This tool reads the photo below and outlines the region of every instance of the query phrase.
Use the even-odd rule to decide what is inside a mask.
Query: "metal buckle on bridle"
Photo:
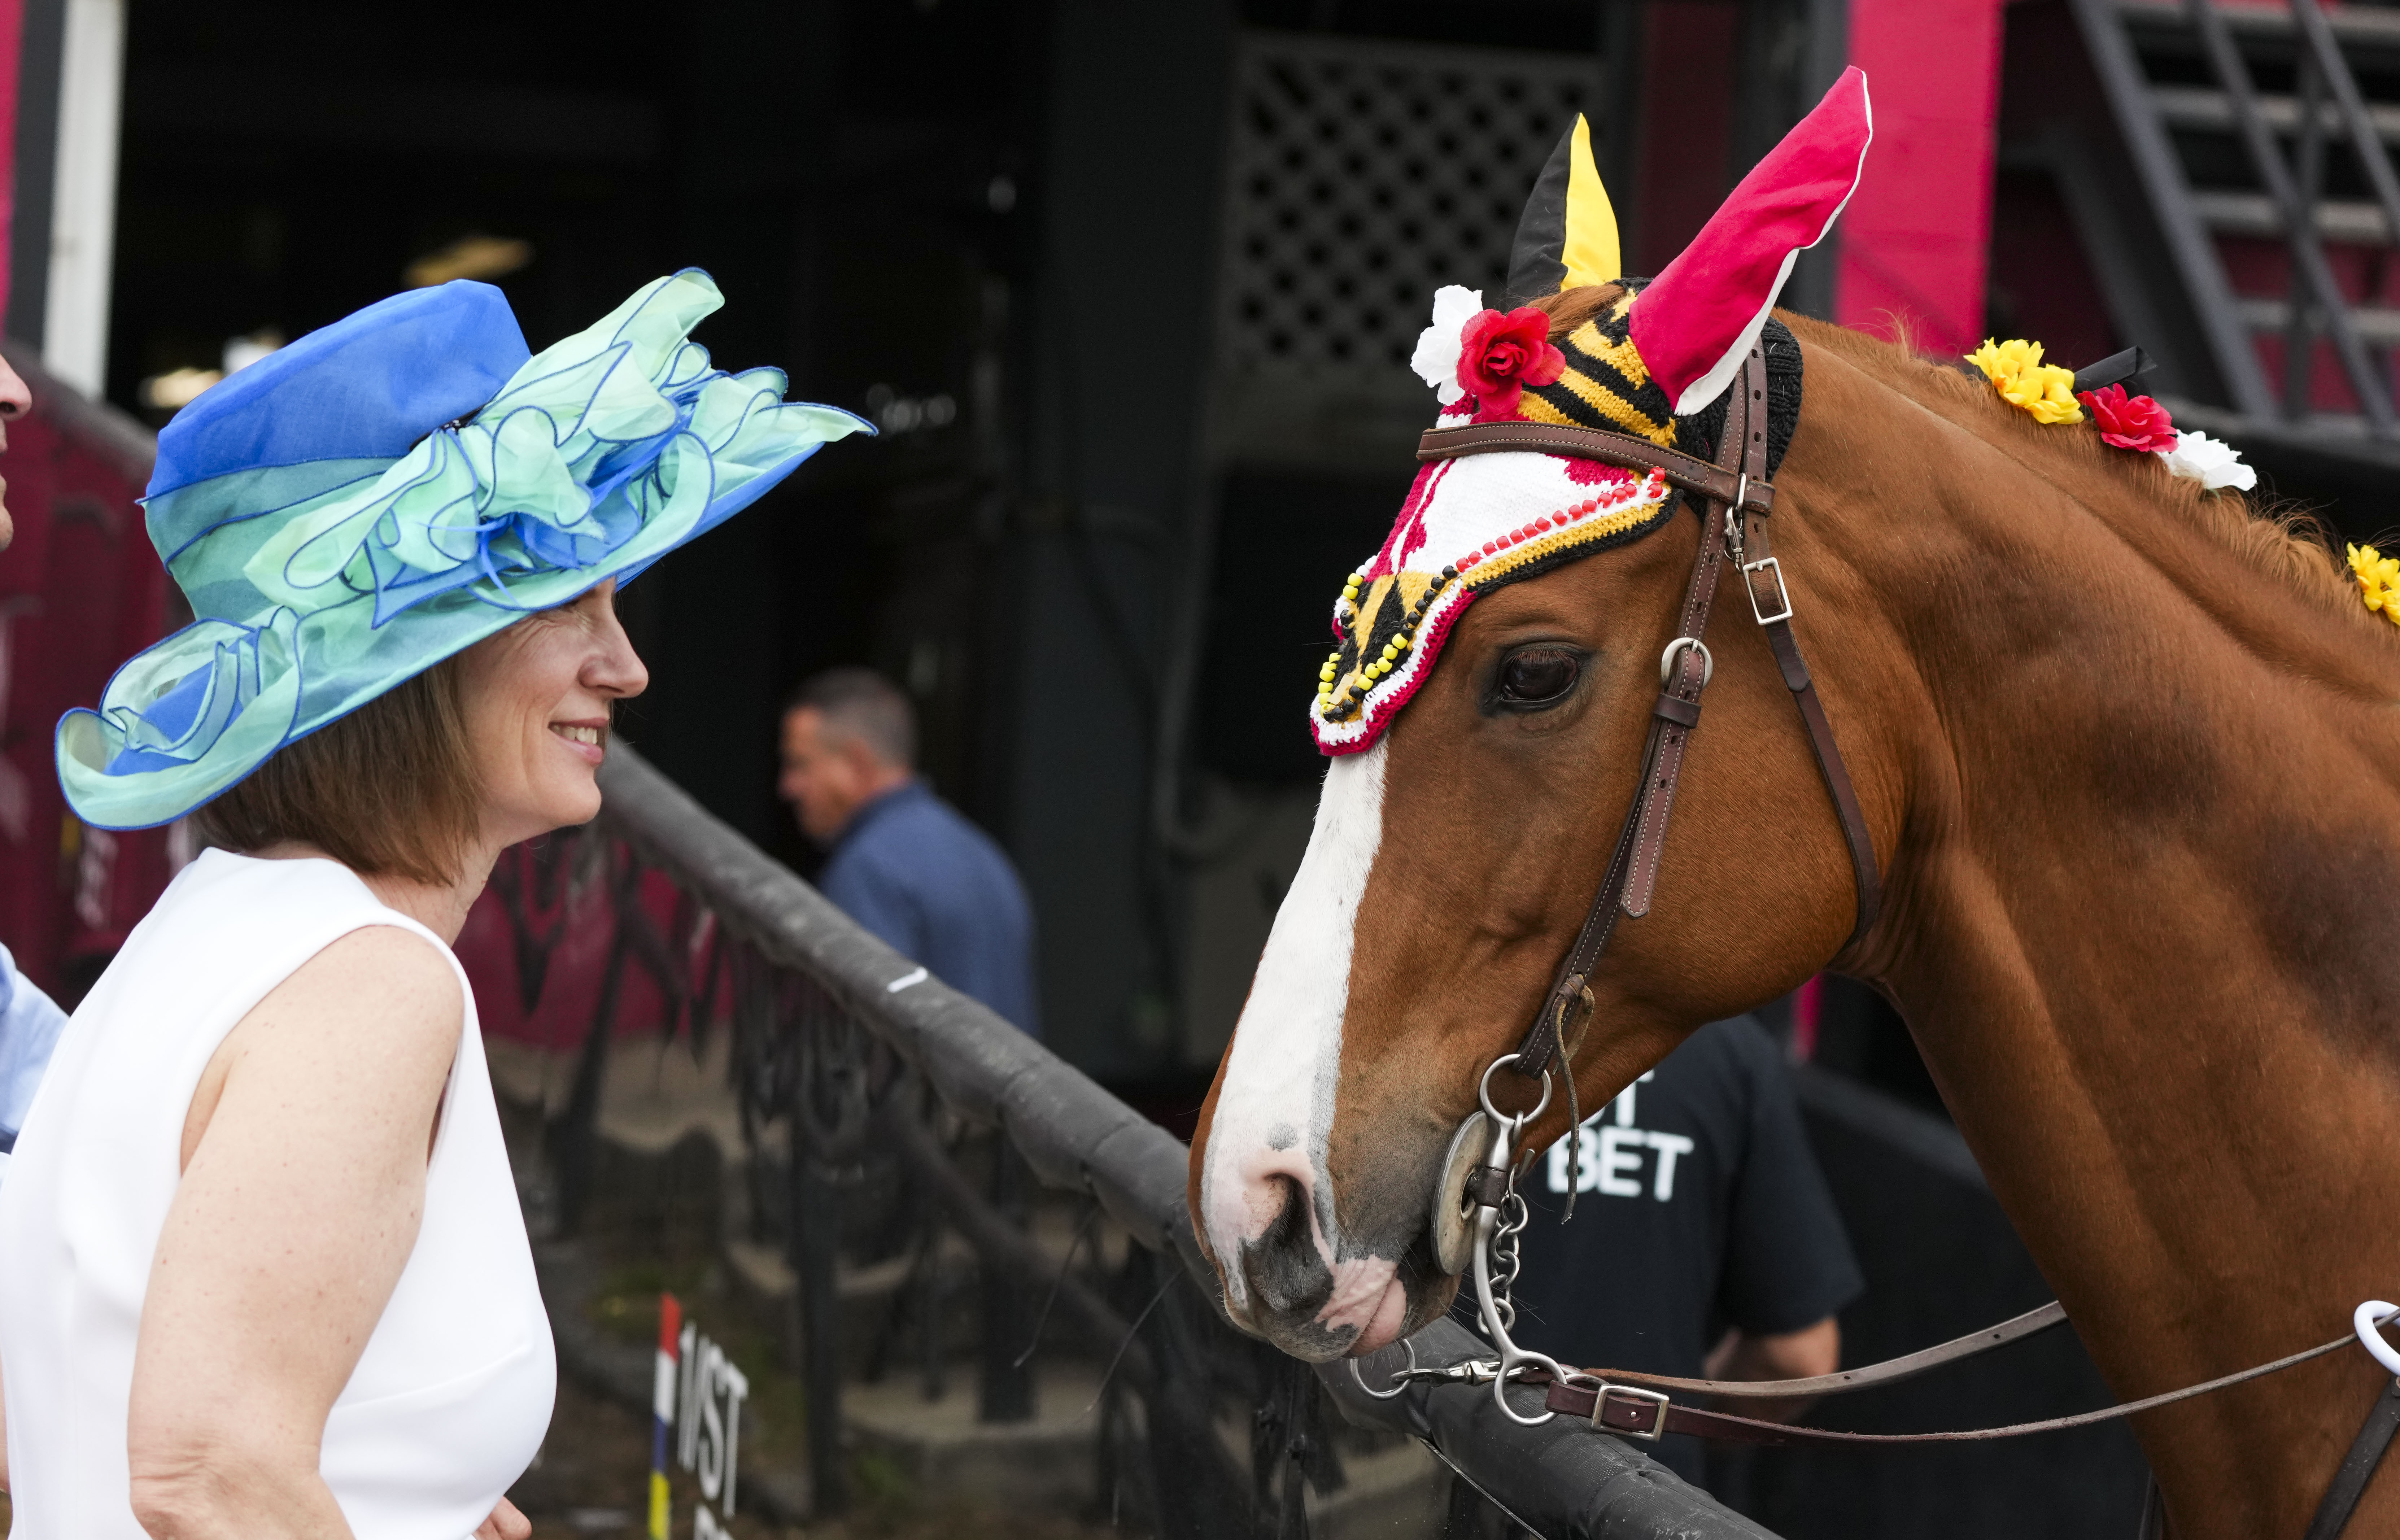
[[[1726,552],[1739,568],[1745,561],[1747,519],[1742,507],[1746,501],[1748,478],[1745,470],[1739,472],[1735,497],[1727,507],[1722,538]]]
[[[1778,558],[1770,555],[1758,561],[1742,564],[1740,568],[1754,616],[1761,626],[1790,620],[1793,613],[1788,589],[1783,580]],[[1772,569],[1775,593],[1780,607],[1778,613],[1768,615],[1760,602],[1758,588],[1753,575]]]
[[[1662,689],[1670,687],[1680,652],[1686,648],[1697,650],[1703,661],[1702,688],[1712,679],[1713,661],[1712,653],[1704,642],[1695,636],[1680,635],[1670,642],[1662,653],[1660,663],[1660,683]]]
[[[1671,1403],[1669,1395],[1641,1387],[1600,1382],[1589,1423],[1597,1430],[1649,1441],[1658,1440],[1666,1431],[1666,1414]],[[1625,1420],[1625,1409],[1638,1409],[1630,1412],[1639,1422]],[[1612,1408],[1619,1409],[1619,1417],[1609,1416]]]

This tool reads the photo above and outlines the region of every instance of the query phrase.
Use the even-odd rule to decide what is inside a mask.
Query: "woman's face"
[[[613,702],[641,693],[649,677],[616,617],[613,578],[567,606],[530,615],[461,654],[461,709],[484,791],[484,837],[497,848],[593,818],[602,805],[595,774],[607,752]]]

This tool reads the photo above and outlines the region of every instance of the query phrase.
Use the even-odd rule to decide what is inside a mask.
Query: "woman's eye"
[[[1572,652],[1552,648],[1532,648],[1513,654],[1503,663],[1500,673],[1500,696],[1503,701],[1513,705],[1544,705],[1556,702],[1574,688],[1579,673],[1579,659]]]

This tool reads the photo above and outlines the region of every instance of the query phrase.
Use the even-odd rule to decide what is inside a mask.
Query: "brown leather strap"
[[[1510,421],[1425,430],[1421,436],[1418,458],[1427,461],[1495,452],[1550,452],[1602,461],[1624,469],[1659,471],[1674,486],[1730,505],[1739,499],[1742,510],[1764,515],[1772,511],[1774,492],[1762,465],[1743,482],[1744,472],[1730,460],[1720,466],[1629,435],[1580,427]]]
[[[1979,1441],[2031,1436],[2113,1421],[2255,1380],[2332,1353],[2357,1341],[2347,1333],[2332,1341],[2286,1357],[2182,1389],[2088,1412],[1997,1427],[1902,1434],[1873,1434],[1793,1426],[1674,1404],[1662,1395],[1628,1384],[1550,1382],[1544,1401],[1548,1410],[1590,1420],[1604,1430],[1652,1439],[1663,1433],[1686,1433],[1717,1440],[1776,1446],[1816,1445],[1880,1445]]]
[[[1649,775],[1636,804],[1635,832],[1618,905],[1627,916],[1639,919],[1648,912],[1688,741],[1698,721],[1700,693],[1712,671],[1712,658],[1705,649],[1704,638],[1723,564],[1725,543],[1722,535],[1723,505],[1711,503],[1703,523],[1702,546],[1679,619],[1675,650],[1668,659],[1669,678],[1654,711],[1656,751],[1650,757]]]
[[[1739,561],[1745,589],[1803,720],[1851,858],[1856,899],[1851,944],[1868,933],[1880,910],[1880,881],[1871,832],[1793,634],[1780,565],[1768,550],[1767,515],[1774,502],[1766,473],[1769,420],[1764,350],[1753,346],[1722,430],[1715,467],[1624,434],[1551,425],[1504,422],[1427,431],[1421,442],[1421,459],[1486,452],[1551,450],[1664,472],[1672,484],[1700,493],[1702,531],[1673,646],[1663,663],[1666,685],[1654,709],[1638,786],[1603,880],[1541,1008],[1518,1046],[1515,1069],[1528,1077],[1540,1077],[1560,1058],[1572,1011],[1590,999],[1587,985],[1612,936],[1617,912],[1639,918],[1648,913],[1688,739],[1699,717],[1699,694],[1713,665],[1703,643],[1710,609],[1728,552]]]
[[[1734,488],[1728,487],[1703,521],[1702,541],[1675,637],[1694,640],[1675,656],[1678,688],[1690,676],[1691,722],[1670,719],[1660,733],[1659,750],[1643,799],[1621,906],[1627,916],[1638,919],[1648,914],[1688,738],[1697,719],[1698,693],[1713,666],[1703,644],[1728,544],[1726,533],[1739,527],[1733,522],[1765,517],[1765,507],[1733,507]],[[1762,347],[1753,347],[1720,433],[1719,458],[1725,465],[1740,461],[1739,489],[1767,483],[1768,411],[1767,381]]]
[[[1871,832],[1790,622],[1790,606],[1779,568],[1765,552],[1766,528],[1755,526],[1747,547],[1755,564],[1742,574],[1755,614],[1773,618],[1761,621],[1783,678],[1800,712],[1822,781],[1834,803],[1853,869],[1856,904],[1854,928],[1844,948],[1867,934],[1880,910],[1880,879]],[[1759,579],[1772,579],[1774,599],[1762,601]]]
[[[2389,1380],[2368,1413],[2324,1494],[2303,1540],[2339,1540],[2400,1426],[2400,1380]]]
[[[1771,1398],[1814,1397],[1887,1386],[2044,1332],[2066,1323],[2065,1307],[2053,1302],[1997,1325],[1902,1356],[1829,1374],[1797,1379],[1759,1381],[1723,1381],[1683,1378],[1612,1369],[1592,1369],[1587,1372],[1611,1383],[1628,1383],[1657,1389],[1729,1397]]]
[[[1729,512],[1726,501],[1703,497],[1699,547],[1678,619],[1677,647],[1662,662],[1667,677],[1651,720],[1641,775],[1606,875],[1544,1002],[1517,1049],[1517,1071],[1538,1078],[1559,1058],[1568,1012],[1583,1002],[1586,984],[1612,935],[1617,912],[1646,913],[1687,739],[1698,721],[1699,695],[1713,669],[1702,642],[1722,567]],[[1766,375],[1763,349],[1753,346],[1745,366],[1744,387],[1730,405],[1719,445],[1720,473],[1732,494],[1737,461],[1754,457],[1757,482],[1764,483]],[[1475,441],[1478,452],[1535,447],[1521,434],[1515,440],[1492,435]],[[1575,429],[1619,443],[1629,455],[1670,454],[1643,441]],[[1546,435],[1565,430],[1532,424],[1490,424],[1472,429],[1432,430],[1446,434],[1480,433],[1484,429],[1535,429]],[[1754,400],[1760,422],[1754,435],[1746,430]],[[1747,455],[1754,440],[1759,452]]]

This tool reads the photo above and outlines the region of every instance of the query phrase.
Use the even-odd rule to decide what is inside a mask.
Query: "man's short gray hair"
[[[917,748],[917,726],[913,704],[903,691],[871,668],[845,666],[826,670],[804,681],[786,701],[785,715],[804,708],[817,711],[833,735],[864,742],[885,764],[914,770]]]

